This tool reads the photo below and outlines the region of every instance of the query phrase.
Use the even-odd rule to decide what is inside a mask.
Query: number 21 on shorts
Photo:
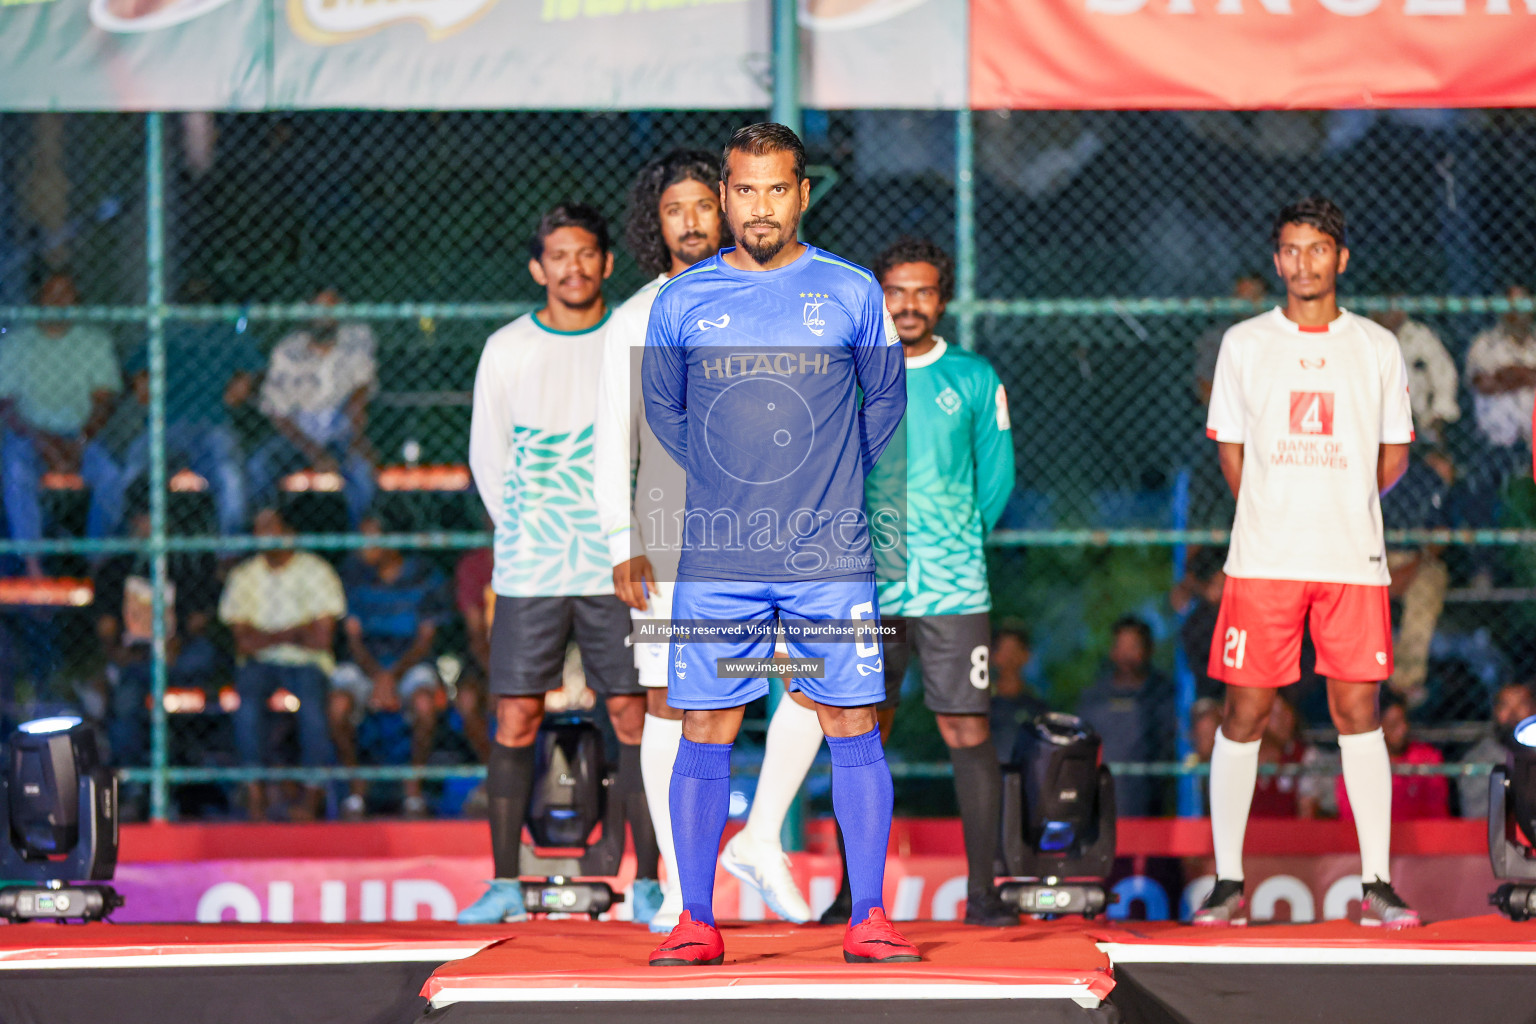
[[[1247,635],[1247,630],[1230,627],[1226,630],[1223,654],[1223,664],[1230,668],[1242,669],[1244,665]]]

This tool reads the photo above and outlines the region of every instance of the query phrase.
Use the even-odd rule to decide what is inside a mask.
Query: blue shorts
[[[680,574],[674,586],[672,617],[676,623],[739,623],[754,627],[745,637],[718,642],[671,642],[667,701],[674,708],[704,710],[740,707],[769,692],[768,676],[719,679],[716,662],[722,658],[768,659],[774,654],[774,620],[815,622],[864,620],[878,627],[878,600],[873,573],[832,579],[777,582],[728,581]],[[856,707],[877,704],[884,699],[883,654],[878,634],[872,631],[837,641],[807,643],[789,636],[786,642],[791,658],[824,658],[826,667],[822,678],[791,677],[786,684],[826,706]]]

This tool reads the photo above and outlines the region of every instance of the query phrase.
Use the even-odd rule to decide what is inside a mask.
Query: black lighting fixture
[[[118,850],[118,817],[116,781],[100,762],[94,734],[78,717],[58,716],[22,723],[9,739],[0,776],[0,804],[5,814],[5,842],[0,844],[0,877],[13,883],[0,888],[0,917],[11,921],[99,919],[110,914],[123,900],[109,885],[88,884],[112,879]]]
[[[1514,742],[1505,766],[1495,767],[1491,773],[1488,824],[1489,853],[1494,876],[1504,882],[1489,899],[1491,903],[1512,920],[1524,921],[1536,916],[1536,829],[1536,715],[1520,721],[1513,735]]]
[[[625,837],[623,801],[608,799],[614,776],[607,763],[603,733],[591,718],[578,712],[545,716],[535,742],[535,780],[526,823],[533,843],[521,853],[526,876],[521,884],[528,913],[588,914],[594,918],[624,899],[605,882],[590,879],[616,875],[623,855]],[[558,850],[575,850],[575,856],[558,854]]]
[[[1047,711],[1027,727],[1015,752],[1016,762],[1004,768],[1002,859],[1010,880],[1001,885],[1001,897],[1023,913],[1048,916],[1077,915],[1092,918],[1103,912],[1112,901],[1106,882],[1113,868],[1116,840],[1116,818],[1113,777],[1101,760],[1101,740],[1081,718]]]

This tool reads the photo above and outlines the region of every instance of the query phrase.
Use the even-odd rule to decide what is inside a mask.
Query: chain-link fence
[[[591,202],[617,222],[639,165],[677,144],[716,149],[732,129],[760,112],[346,113],[191,115],[0,114],[0,392],[7,394],[0,585],[0,696],[8,719],[67,705],[101,722],[118,766],[172,766],[172,813],[231,813],[233,771],[254,749],[297,766],[341,760],[372,768],[371,805],[457,812],[484,749],[484,521],[464,465],[474,367],[486,335],[543,298],[527,271],[527,237],[540,212],[565,197]],[[1020,478],[992,552],[996,616],[1028,625],[1033,656],[1023,671],[1041,698],[1072,710],[1101,676],[1116,619],[1133,614],[1149,624],[1166,685],[1147,716],[1160,723],[1134,760],[1173,759],[1175,705],[1201,693],[1221,542],[1233,508],[1202,429],[1221,328],[1278,296],[1268,262],[1269,217],[1281,203],[1314,189],[1336,197],[1351,215],[1350,303],[1398,328],[1410,358],[1419,435],[1408,477],[1387,500],[1400,634],[1395,684],[1419,729],[1453,756],[1483,735],[1499,685],[1528,677],[1536,564],[1522,544],[1536,521],[1530,466],[1531,388],[1509,386],[1509,368],[1536,366],[1524,285],[1536,280],[1536,189],[1523,171],[1536,144],[1536,117],[1512,111],[1169,113],[808,111],[805,128],[815,193],[804,237],[863,264],[901,234],[928,235],[960,256],[959,291],[943,329],[994,362],[1010,393]],[[239,693],[236,638],[219,621],[238,567],[261,546],[295,544],[337,574],[354,603],[383,572],[416,596],[413,628],[385,645],[402,657],[398,714],[364,714],[375,673],[359,657],[343,627],[321,665],[334,682],[309,695],[282,682]],[[896,749],[913,762],[935,753],[917,701],[906,701]],[[155,600],[169,604],[164,700],[153,701]],[[606,294],[618,302],[644,280],[622,249]],[[1315,679],[1294,693],[1304,726],[1327,726]],[[254,720],[231,712],[243,698],[281,712]],[[277,504],[297,542],[255,514]],[[174,590],[152,585],[157,551]],[[1196,677],[1178,702],[1174,673]],[[156,407],[164,435],[150,443]]]

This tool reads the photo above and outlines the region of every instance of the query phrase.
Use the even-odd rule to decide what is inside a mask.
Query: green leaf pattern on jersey
[[[895,581],[880,585],[881,613],[914,616],[959,614],[990,610],[985,558],[977,539],[982,535],[979,509],[968,485],[941,476],[933,462],[910,463],[905,498],[907,522],[907,572],[905,582]]]
[[[598,521],[593,484],[593,425],[576,432],[553,433],[520,425],[514,426],[502,495],[503,512],[495,532],[495,592],[509,596],[552,596],[603,593],[612,585],[608,554]]]

